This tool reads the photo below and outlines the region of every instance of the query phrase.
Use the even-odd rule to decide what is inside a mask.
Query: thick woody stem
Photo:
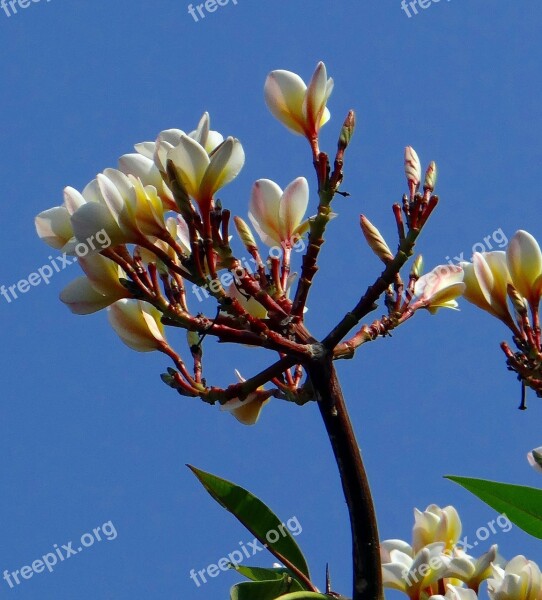
[[[348,413],[337,376],[329,356],[321,360],[308,363],[306,367],[317,398],[320,411],[337,463],[350,518],[352,539],[353,569],[353,600],[383,600],[381,565],[377,523],[370,489],[360,451]]]

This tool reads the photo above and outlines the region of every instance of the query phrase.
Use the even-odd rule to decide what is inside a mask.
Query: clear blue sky
[[[10,286],[48,262],[51,251],[34,236],[33,215],[61,202],[64,185],[80,188],[139,141],[150,140],[163,128],[192,129],[203,111],[210,110],[213,128],[241,138],[248,158],[241,176],[222,193],[223,202],[237,214],[246,215],[250,184],[266,176],[283,185],[303,174],[314,183],[307,143],[284,130],[267,112],[261,91],[267,71],[283,67],[307,77],[322,58],[337,83],[329,104],[333,120],[323,129],[323,147],[331,149],[347,109],[356,108],[359,126],[347,157],[345,187],[352,197],[338,200],[307,319],[314,333],[321,336],[351,307],[381,267],[361,240],[357,218],[362,211],[395,243],[391,204],[403,194],[402,151],[413,144],[425,164],[434,158],[440,167],[440,206],[418,245],[429,267],[464,252],[500,228],[508,238],[521,227],[542,238],[540,215],[541,47],[542,15],[538,1],[442,0],[409,19],[396,0],[361,3],[353,0],[238,0],[195,22],[184,0],[36,1],[8,17],[0,10],[2,179],[0,283]],[[336,589],[350,592],[350,544],[346,511],[330,450],[316,406],[295,407],[273,400],[256,427],[247,428],[204,404],[175,395],[158,379],[167,362],[161,355],[138,355],[121,344],[101,313],[85,318],[72,316],[56,298],[64,285],[80,273],[73,265],[10,304],[0,297],[2,372],[0,415],[0,572],[15,570],[110,520],[119,534],[11,589],[0,579],[0,597],[37,600],[224,599],[237,576],[227,572],[198,589],[188,576],[190,568],[201,569],[253,538],[230,516],[215,505],[184,466],[188,462],[249,487],[286,519],[296,516],[304,529],[297,540],[305,550],[319,585],[329,559]],[[419,314],[390,338],[365,346],[356,359],[338,365],[373,487],[382,538],[409,538],[413,511],[432,502],[457,506],[469,536],[495,516],[491,510],[442,477],[447,472],[541,486],[542,480],[526,465],[525,452],[542,444],[540,401],[531,396],[528,413],[518,412],[519,386],[505,366],[498,343],[509,336],[496,320],[463,303],[460,313]],[[207,379],[220,385],[231,382],[235,365],[247,376],[267,363],[263,353],[208,343]],[[542,562],[541,546],[519,530],[491,538],[508,558],[520,552]],[[273,557],[260,554],[253,564],[270,565]]]

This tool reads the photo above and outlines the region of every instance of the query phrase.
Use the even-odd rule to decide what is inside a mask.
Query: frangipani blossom
[[[249,210],[249,219],[264,243],[269,246],[281,245],[291,248],[304,227],[303,218],[307,209],[309,198],[309,189],[307,180],[303,177],[299,177],[289,184],[284,191],[273,181],[266,179],[261,179],[255,182],[252,189]]]
[[[474,253],[472,263],[460,262],[465,274],[464,279],[466,286],[464,294],[465,299],[507,323],[512,322],[507,300],[507,285],[512,283],[507,264],[506,254],[503,250],[484,253]]]
[[[453,506],[448,506],[441,508],[435,504],[431,504],[422,512],[414,508],[414,515],[415,521],[413,529],[413,541],[412,546],[415,553],[425,546],[434,542],[443,542],[446,550],[450,551],[460,538],[462,527],[461,521],[457,512]]]
[[[228,137],[210,156],[202,145],[190,137],[183,135],[177,146],[167,152],[167,160],[171,161],[178,181],[187,194],[193,198],[199,205],[204,214],[209,210],[213,197],[216,192],[234,179],[239,173],[244,163],[245,155],[241,143],[233,137]]]
[[[129,297],[129,291],[120,283],[119,278],[127,276],[123,270],[114,262],[99,254],[92,254],[85,257],[79,257],[79,263],[87,276],[82,276],[69,283],[60,294],[60,300],[68,306],[72,313],[81,315],[94,313],[110,305],[120,299]]]
[[[541,600],[542,596],[542,576],[539,567],[532,561],[527,560],[524,556],[518,555],[508,562],[504,569],[498,566],[493,565],[493,577],[488,580],[488,592],[491,600]]]
[[[457,586],[450,584],[446,584],[446,594],[442,595],[438,594],[429,596],[429,600],[477,600],[478,596],[474,590]]]
[[[229,412],[240,422],[245,425],[254,425],[258,420],[263,406],[269,402],[272,392],[265,391],[262,386],[247,396],[243,401],[237,398],[228,401],[221,406],[221,410]],[[235,369],[236,376],[241,383],[247,380]]]
[[[149,303],[143,301],[128,299],[124,299],[116,302],[108,308],[108,316],[110,324],[125,344],[132,349],[141,352],[147,352],[162,349],[166,341],[164,335],[164,327],[161,321],[161,313]]]
[[[381,543],[381,550],[383,585],[406,593],[411,598],[418,598],[421,591],[436,582],[444,576],[450,559],[444,552],[444,543],[429,544],[416,553],[409,544],[401,540],[386,540]]]
[[[542,473],[542,447],[537,447],[531,451],[527,454],[527,458],[530,465],[538,472]]]
[[[461,549],[456,546],[453,550],[452,557],[449,563],[445,577],[450,578],[458,579],[463,582],[470,588],[477,590],[481,582],[491,577],[493,572],[492,566],[504,566],[506,561],[498,553],[498,547],[494,544],[490,549],[479,558],[475,558],[467,554]]]
[[[518,230],[511,239],[507,248],[506,253],[507,264],[513,284],[516,289],[529,303],[531,307],[537,308],[540,301],[542,290],[542,254],[539,244],[533,236],[524,230]]]
[[[333,80],[327,77],[326,67],[323,62],[319,62],[308,86],[304,82],[297,74],[284,70],[275,70],[268,75],[264,87],[265,101],[272,114],[288,128],[298,134],[305,135],[309,140],[316,137],[321,126],[329,120],[330,114],[326,106],[327,101],[333,89]]]
[[[433,314],[440,308],[447,308],[456,309],[458,305],[455,299],[463,293],[466,287],[463,281],[463,271],[461,267],[454,265],[441,265],[434,268],[432,271],[421,277],[415,282],[414,292],[416,299],[411,308],[416,311],[419,308],[425,308]]]

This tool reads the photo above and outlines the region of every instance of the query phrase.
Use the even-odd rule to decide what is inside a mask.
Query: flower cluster
[[[440,600],[444,597],[448,600],[477,600],[480,586],[486,580],[490,600],[540,600],[542,596],[542,578],[537,565],[518,555],[507,563],[498,553],[497,545],[492,545],[488,552],[477,558],[468,555],[459,544],[462,527],[458,513],[452,505],[442,508],[431,504],[424,512],[415,509],[412,545],[400,540],[387,540],[381,543],[381,554],[384,586],[404,592],[412,600]]]
[[[482,253],[475,253],[471,262],[460,263],[465,273],[464,280],[466,287],[464,295],[465,299],[502,321],[512,331],[518,351],[514,353],[506,343],[502,344],[509,368],[517,373],[523,385],[534,389],[538,396],[542,396],[542,351],[539,308],[542,292],[542,252],[536,239],[526,231],[519,230],[511,239],[506,251],[497,251]],[[525,408],[524,397],[520,408]]]
[[[59,296],[74,314],[89,314],[107,308],[110,325],[126,345],[139,352],[159,351],[170,357],[174,364],[161,379],[180,394],[223,406],[245,424],[256,423],[262,408],[272,396],[300,404],[314,399],[310,384],[303,383],[306,363],[328,351],[334,360],[352,352],[364,341],[386,334],[422,308],[434,313],[441,307],[456,308],[455,298],[463,292],[462,271],[459,267],[443,271],[441,266],[422,276],[420,257],[415,262],[406,287],[398,272],[412,252],[415,241],[439,200],[433,194],[436,182],[436,165],[430,162],[423,184],[423,193],[418,193],[422,180],[419,158],[410,146],[405,150],[405,169],[410,195],[393,208],[400,239],[396,256],[366,216],[361,215],[361,228],[368,245],[386,265],[386,271],[360,303],[356,319],[343,330],[341,326],[320,345],[308,331],[303,318],[326,227],[335,215],[330,206],[335,194],[349,195],[341,190],[344,154],[354,132],[355,116],[350,110],[340,132],[334,162],[319,147],[319,129],[331,118],[327,103],[334,86],[323,63],[318,64],[309,84],[290,71],[272,71],[264,84],[265,100],[272,114],[287,128],[309,140],[318,183],[318,204],[315,216],[306,219],[309,202],[309,182],[302,175],[283,187],[265,177],[253,183],[248,204],[248,223],[237,214],[232,218],[239,237],[255,268],[235,254],[230,233],[231,214],[216,195],[239,175],[246,158],[240,140],[211,129],[209,113],[204,113],[195,130],[166,129],[153,140],[135,144],[135,152],[123,155],[115,168],[106,168],[80,191],[66,186],[63,204],[41,212],[35,219],[36,232],[46,244],[69,254],[99,231],[111,241],[107,248],[96,248],[78,261],[84,274],[68,285]],[[210,335],[222,342],[266,348],[278,353],[279,363],[247,380],[238,374],[238,381],[225,388],[209,385],[203,375],[203,340]],[[389,315],[376,325],[364,326],[350,341],[339,343],[364,316],[363,305],[371,306],[384,293]],[[216,314],[206,315],[191,308],[186,291],[189,286],[216,300]],[[166,327],[186,329],[187,349],[193,362],[192,370],[170,343]],[[292,247],[307,234],[309,242],[299,278],[291,271]],[[261,253],[253,231],[274,252]]]

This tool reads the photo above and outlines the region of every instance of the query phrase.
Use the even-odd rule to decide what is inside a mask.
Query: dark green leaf
[[[188,465],[205,488],[214,499],[231,513],[257,538],[268,548],[272,549],[291,562],[300,572],[309,577],[309,570],[303,554],[288,529],[264,503],[248,491],[233,483]],[[265,536],[274,532],[271,541]]]
[[[482,500],[500,513],[505,513],[509,520],[528,533],[535,537],[542,539],[542,490],[528,487],[479,479],[453,476],[447,476],[447,478],[459,484]]]
[[[230,600],[275,600],[279,597],[293,590],[297,591],[301,589],[298,583],[287,575],[284,575],[279,579],[268,581],[246,582],[235,585],[230,592]]]

